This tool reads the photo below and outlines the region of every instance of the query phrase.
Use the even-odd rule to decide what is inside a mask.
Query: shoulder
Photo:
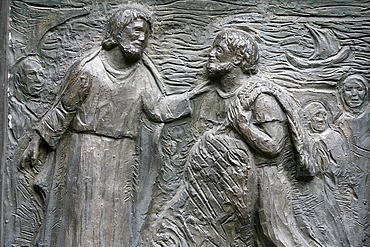
[[[97,74],[101,73],[102,70],[105,70],[104,67],[103,63],[100,57],[102,57],[100,55],[102,51],[100,49],[98,50],[94,50],[87,54],[84,58],[79,61],[76,62],[74,66],[76,71],[85,72],[83,73],[92,74]]]
[[[138,72],[142,75],[147,78],[153,79],[154,81],[154,76],[152,75],[156,72],[151,70],[153,69],[149,67],[141,61],[140,61],[137,66],[138,66]]]
[[[96,49],[87,53],[84,57],[77,60],[70,66],[68,71],[67,76],[82,72],[86,73],[90,71],[91,72],[98,69],[97,67],[99,67],[101,63],[99,56],[101,49]]]
[[[287,118],[286,117],[277,99],[273,96],[269,94],[265,93],[260,93],[257,97],[254,103],[253,108],[256,120],[259,122],[269,122],[277,120],[278,121],[283,121]]]
[[[343,139],[344,139],[342,134],[336,129],[334,129],[330,127],[324,132],[324,134],[327,139],[341,141]]]
[[[255,101],[255,105],[269,107],[274,107],[274,108],[279,106],[278,100],[273,96],[269,94],[265,93],[262,93],[258,95]]]

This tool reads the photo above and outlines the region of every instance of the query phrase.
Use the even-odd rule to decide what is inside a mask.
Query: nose
[[[146,33],[145,32],[141,32],[139,35],[138,40],[142,41],[143,42],[144,42],[146,37]]]
[[[351,96],[354,97],[358,97],[359,95],[357,90],[351,90],[350,93]]]
[[[35,79],[38,81],[40,81],[41,77],[42,76],[38,73],[35,74]]]
[[[210,54],[209,52],[209,57],[215,57],[216,49],[212,48],[214,49],[211,49]]]
[[[321,117],[318,117],[318,122],[324,122],[325,118],[323,116],[319,116]]]

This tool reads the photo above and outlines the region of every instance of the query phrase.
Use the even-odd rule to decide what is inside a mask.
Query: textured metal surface
[[[110,17],[127,2],[123,1],[59,0],[2,0],[2,29],[5,35],[9,23],[10,38],[1,35],[0,75],[2,76],[0,118],[2,122],[1,136],[2,210],[1,230],[5,246],[87,246],[92,245],[123,246],[369,246],[369,232],[370,113],[369,106],[370,52],[370,1],[284,1],[274,0],[252,1],[213,0],[145,1],[145,5],[134,5],[139,9],[151,12],[153,18],[142,23],[135,19],[128,22],[141,27],[151,22],[151,32],[139,46],[146,45],[144,54],[130,54],[109,43],[106,33]],[[131,25],[129,30],[114,36],[123,48],[135,28]],[[247,67],[239,60],[242,55],[253,67]],[[32,80],[34,87],[24,86]],[[10,68],[9,87],[8,82],[7,68]]]
[[[0,6],[1,26],[2,33],[0,39],[0,74],[1,78],[0,89],[0,119],[2,120],[0,126],[0,182],[1,186],[0,195],[0,200],[3,201],[4,186],[3,183],[3,175],[5,167],[6,155],[6,140],[7,124],[5,120],[7,115],[7,94],[6,96],[7,88],[7,70],[8,66],[7,59],[7,55],[8,27],[8,12],[9,10],[8,1],[2,1]],[[3,204],[1,203],[0,208],[0,213],[1,224],[4,224],[3,209]],[[0,229],[0,245],[3,246],[3,239],[4,229],[2,226]]]

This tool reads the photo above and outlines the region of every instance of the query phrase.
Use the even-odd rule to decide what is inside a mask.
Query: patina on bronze
[[[370,53],[368,35],[370,31],[370,10],[367,2],[337,0],[330,3],[270,0],[255,2],[227,0],[145,1],[145,5],[135,1],[39,0],[15,0],[1,3],[4,34],[0,39],[3,50],[0,62],[2,81],[1,130],[1,246],[308,246],[369,246],[370,155],[369,104]]]

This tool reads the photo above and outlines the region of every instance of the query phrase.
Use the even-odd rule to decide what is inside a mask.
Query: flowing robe
[[[193,110],[191,122],[193,134],[199,138],[190,151],[183,173],[183,180],[175,194],[162,209],[148,227],[148,231],[144,235],[142,246],[247,246],[254,241],[253,236],[254,227],[253,220],[254,206],[256,199],[256,188],[255,169],[253,161],[253,156],[250,152],[248,146],[243,142],[235,131],[229,128],[223,129],[229,106],[235,100],[238,90],[229,94],[223,94],[216,87],[209,92],[200,96],[197,100],[200,105]]]
[[[139,163],[138,156],[140,151],[139,140],[140,127],[144,118],[159,122],[170,121],[190,114],[191,109],[185,95],[163,96],[151,73],[141,61],[124,71],[115,70],[103,59],[102,50],[87,57],[72,68],[65,85],[60,98],[54,106],[41,121],[37,131],[46,143],[54,150],[56,155],[48,162],[55,164],[49,176],[54,180],[50,185],[46,221],[38,242],[40,246],[130,246],[130,242],[133,235],[133,217],[135,193],[137,186],[138,169]]]
[[[347,106],[347,111],[340,115],[336,122],[348,141],[351,152],[350,159],[351,162],[348,174],[348,180],[353,184],[355,195],[359,198],[355,201],[352,201],[352,205],[351,209],[358,209],[359,213],[358,217],[353,217],[352,228],[359,232],[358,236],[362,234],[364,236],[354,239],[360,242],[354,244],[366,246],[370,245],[370,195],[369,191],[370,179],[370,124],[369,126],[370,118],[370,106],[365,105],[362,111],[356,113]]]
[[[46,86],[39,91],[37,96],[30,96],[21,91],[18,84],[14,80],[10,82],[9,94],[9,124],[6,167],[4,176],[9,182],[5,183],[4,189],[7,191],[7,198],[5,203],[6,211],[6,220],[9,222],[6,225],[5,245],[17,245],[26,246],[30,245],[38,231],[43,218],[43,207],[42,200],[33,187],[33,180],[38,173],[40,168],[39,166],[27,167],[20,167],[19,160],[21,153],[28,144],[32,137],[34,124],[43,116],[51,105],[53,95],[50,89]]]

